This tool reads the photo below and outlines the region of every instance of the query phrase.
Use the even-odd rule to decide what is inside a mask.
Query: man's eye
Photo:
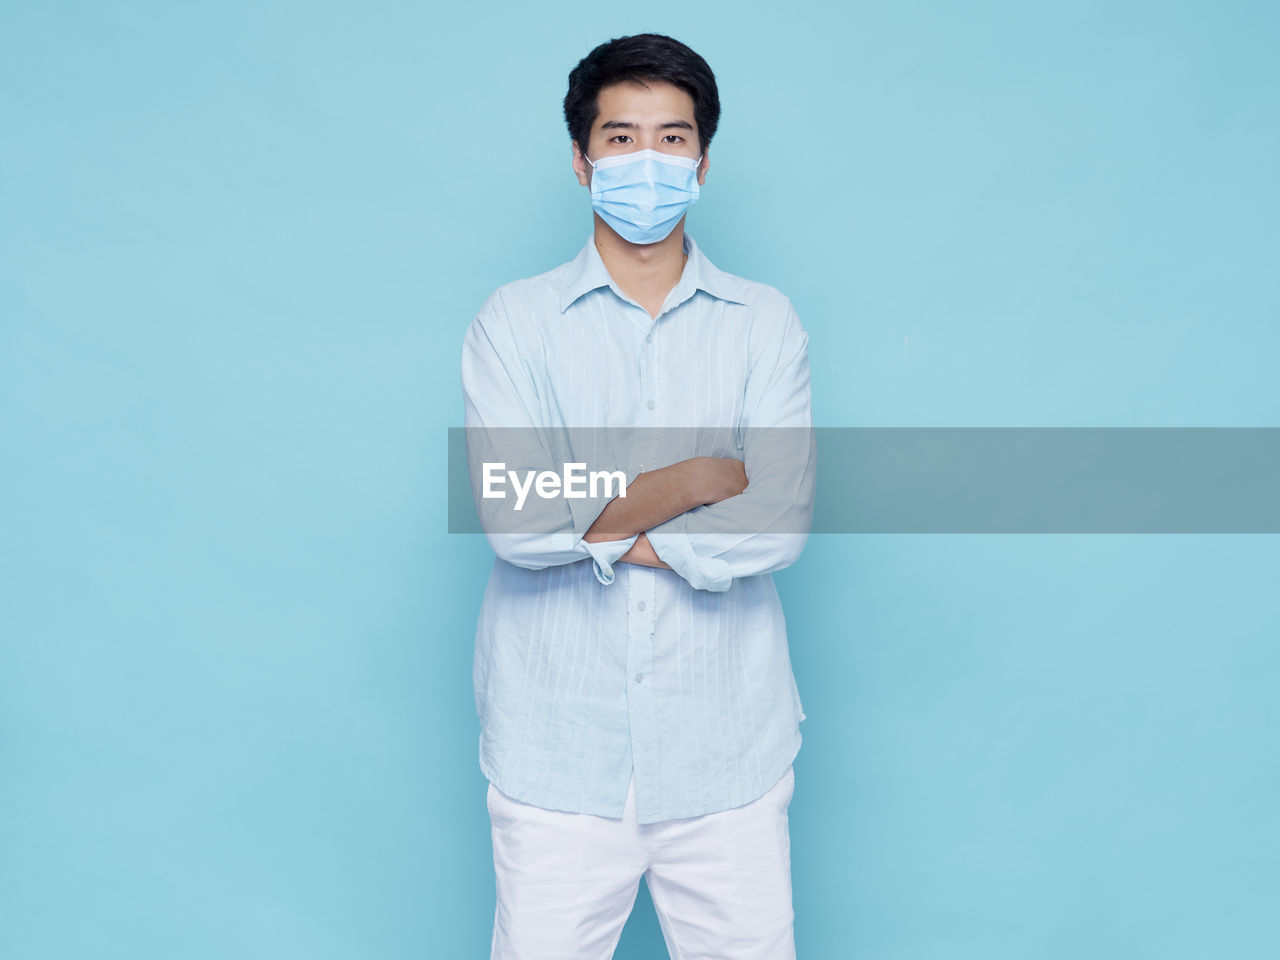
[[[670,139],[674,141],[680,141],[684,139],[678,135],[668,135],[663,139]]]
[[[623,139],[630,139],[628,135],[617,135],[610,140],[614,141],[619,141]]]

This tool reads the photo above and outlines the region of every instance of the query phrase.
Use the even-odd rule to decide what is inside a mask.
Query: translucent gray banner
[[[1280,428],[818,428],[810,429],[510,429],[480,431],[449,428],[449,532],[553,533],[576,529],[572,521],[593,499],[589,474],[621,471],[629,483],[640,469],[652,470],[694,456],[731,456],[744,460],[750,484],[741,495],[687,512],[687,530],[730,533],[1280,533]],[[540,497],[528,471],[556,473],[559,481],[543,480],[543,493],[557,488],[559,496]],[[482,497],[485,462],[490,465],[488,494],[503,489],[505,498]],[[797,509],[778,510],[778,499],[787,490]],[[594,497],[609,496],[601,476]],[[517,511],[518,488],[523,485],[527,495]],[[566,488],[585,497],[565,498]]]

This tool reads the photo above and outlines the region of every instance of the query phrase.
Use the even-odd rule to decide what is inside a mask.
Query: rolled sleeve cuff
[[[615,575],[613,569],[613,564],[632,547],[638,538],[638,534],[623,540],[595,542],[582,542],[593,558],[593,566],[596,577],[601,584],[608,585],[614,583]]]
[[[729,564],[723,559],[712,557],[702,557],[698,555],[688,534],[684,532],[656,532],[649,530],[647,536],[657,556],[696,589],[719,593],[728,590],[733,580]]]
[[[611,495],[567,499],[573,520],[574,533],[560,535],[564,537],[563,546],[568,549],[578,549],[592,558],[594,572],[597,579],[602,585],[611,585],[615,579],[613,564],[632,547],[638,538],[638,534],[625,539],[595,542],[588,542],[583,539],[587,531],[615,496]]]

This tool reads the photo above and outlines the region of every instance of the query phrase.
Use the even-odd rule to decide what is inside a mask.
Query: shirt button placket
[[[653,374],[652,360],[654,333],[652,324],[645,337],[646,347],[642,350],[640,394],[642,398],[647,396],[645,403],[645,409],[651,412],[656,411],[656,378]],[[647,387],[644,376],[645,372],[649,372]],[[656,418],[650,418],[652,426]]]
[[[657,761],[654,754],[657,732],[653,727],[655,704],[648,699],[652,695],[655,616],[655,596],[657,569],[634,564],[628,575],[633,594],[629,599],[628,634],[628,672],[633,699],[629,710],[632,733],[632,756],[637,782],[651,783],[651,777],[647,775]],[[656,374],[654,368],[654,330],[651,324],[640,347],[637,365],[640,414],[637,425],[644,427],[657,427],[659,418]],[[655,430],[652,445],[637,451],[645,462],[654,463],[659,449]],[[643,471],[645,466],[639,463],[638,470]]]

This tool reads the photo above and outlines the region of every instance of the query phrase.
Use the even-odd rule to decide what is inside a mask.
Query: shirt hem
[[[517,788],[503,777],[498,775],[482,755],[480,759],[480,767],[487,780],[508,799],[547,810],[566,813],[587,814],[621,820],[625,811],[625,802],[619,806],[613,806],[588,802],[581,805],[581,809],[569,809],[560,801],[555,800],[542,791],[527,788]]]
[[[674,815],[657,818],[637,815],[638,824],[643,825],[669,821],[691,819],[711,814],[718,813],[748,805],[760,799],[773,789],[794,763],[801,746],[802,738],[797,728],[793,747],[786,752],[790,757],[773,771],[763,777],[764,785],[747,791],[745,797],[732,798],[722,805],[718,803],[709,809],[696,810],[689,812],[678,810]]]

